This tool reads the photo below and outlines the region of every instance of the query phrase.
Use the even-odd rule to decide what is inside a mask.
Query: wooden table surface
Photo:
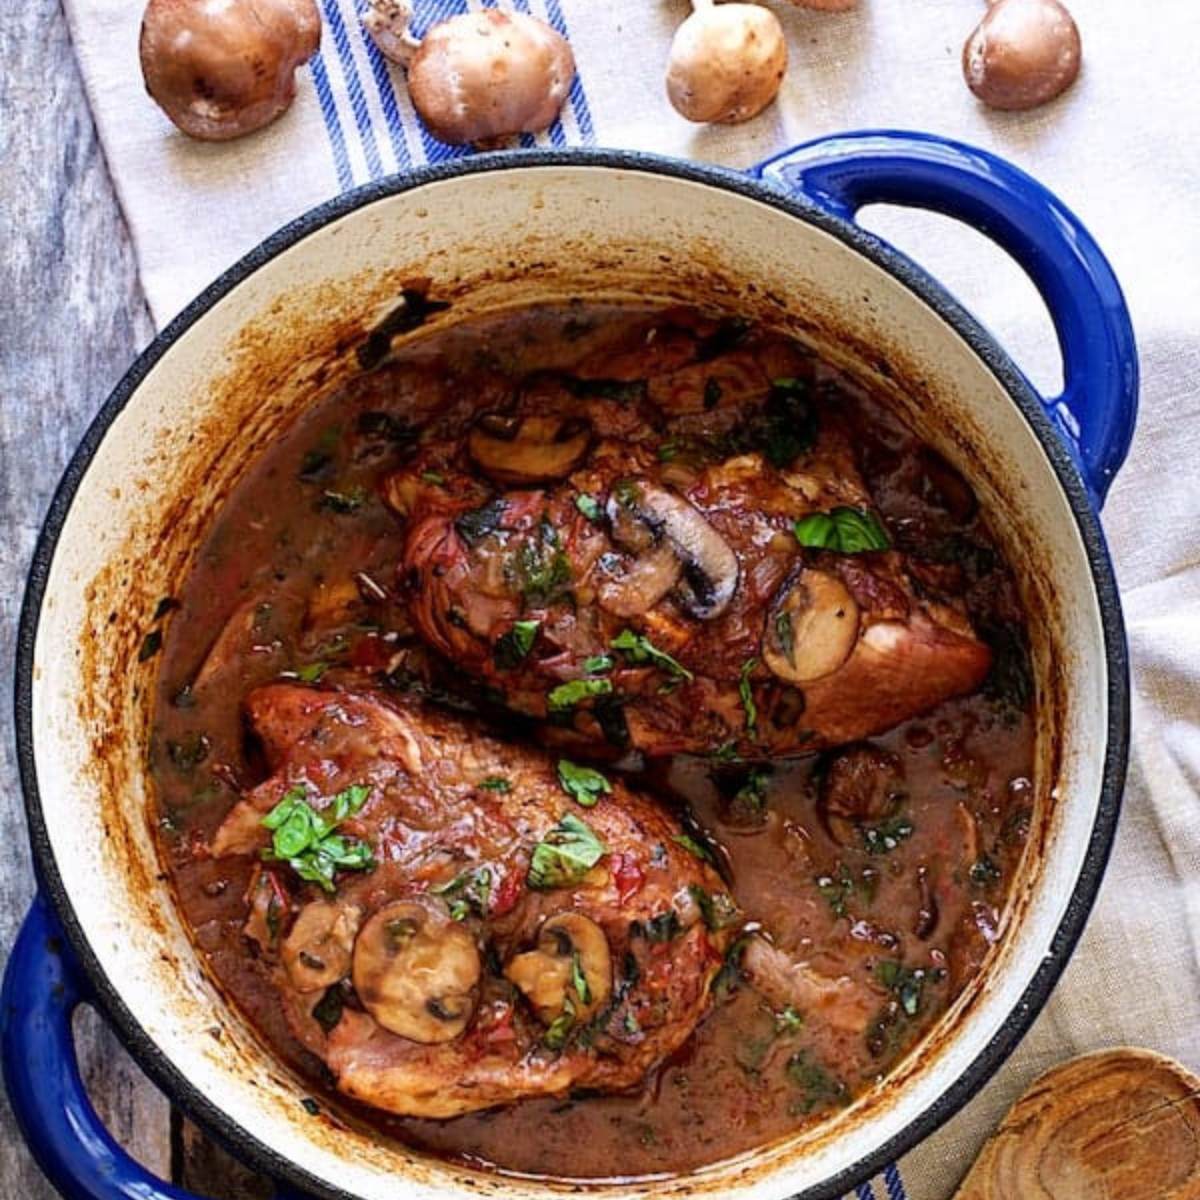
[[[134,256],[97,139],[58,0],[19,0],[0,21],[0,229],[4,296],[0,306],[0,508],[5,521],[0,539],[0,679],[12,678],[16,626],[27,566],[50,495],[72,450],[110,389],[154,332],[136,277]],[[81,1068],[94,1102],[113,1134],[147,1167],[214,1200],[267,1197],[272,1190],[231,1162],[175,1112],[135,1066],[100,1019],[87,1010],[78,1014],[77,1033]],[[15,756],[10,709],[6,697],[0,723],[0,961],[5,961],[34,889]],[[48,1200],[56,1195],[30,1157],[0,1093],[0,1196],[5,1200]]]

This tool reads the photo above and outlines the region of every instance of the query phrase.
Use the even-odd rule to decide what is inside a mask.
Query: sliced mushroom
[[[625,618],[640,616],[654,606],[679,582],[684,567],[670,543],[664,543],[633,559],[633,564],[615,577],[604,580],[599,589],[598,599],[601,607],[614,615]]]
[[[840,750],[826,762],[817,799],[817,812],[831,837],[842,846],[861,844],[858,828],[861,823],[882,821],[894,812],[903,792],[903,770],[901,762],[893,755],[871,744],[860,744]]]
[[[480,416],[468,437],[469,453],[478,466],[496,482],[508,484],[528,484],[562,479],[584,458],[592,438],[590,423],[578,418],[566,418],[552,415],[520,417],[491,413]]]
[[[416,1042],[432,1044],[453,1040],[465,1030],[477,1006],[481,965],[479,951],[470,931],[434,906],[415,901],[395,901],[376,911],[363,926],[355,943],[353,958],[353,981],[356,993],[372,1017],[386,1030]]]
[[[581,914],[570,912],[548,918],[540,929],[536,948],[513,957],[505,968],[505,975],[525,996],[541,1021],[549,1026],[563,1014],[569,1004],[576,1023],[585,1022],[607,1002],[612,990],[612,970],[610,949],[604,933],[596,923]]]
[[[358,906],[335,901],[317,901],[302,908],[282,947],[282,960],[292,985],[301,993],[327,989],[350,973],[352,952],[362,913]]]
[[[672,549],[681,567],[678,589],[682,606],[698,620],[710,620],[724,612],[735,593],[739,578],[739,564],[736,556],[728,544],[695,507],[679,495],[646,478],[619,482],[608,502],[608,514],[612,523],[614,540],[632,550],[640,550],[640,546],[630,540],[622,541],[622,520],[631,515],[651,532],[660,543],[664,540]]]
[[[860,618],[859,606],[845,584],[833,574],[811,568],[803,570],[770,616],[763,642],[763,660],[775,675],[789,682],[800,684],[822,678],[837,670],[850,656],[858,637]]]

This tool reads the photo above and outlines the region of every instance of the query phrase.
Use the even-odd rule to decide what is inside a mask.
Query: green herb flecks
[[[324,661],[317,661],[297,667],[292,674],[299,680],[309,684],[318,682],[329,668],[331,663]]]
[[[911,820],[903,816],[896,816],[875,826],[863,827],[862,832],[863,843],[869,854],[882,854],[891,853],[904,841],[911,837],[915,828]]]
[[[793,531],[798,542],[806,548],[826,550],[846,554],[855,554],[885,551],[891,547],[891,540],[879,520],[871,511],[842,506],[827,512],[812,513],[794,522]]]
[[[591,989],[582,966],[581,958],[578,951],[572,951],[572,986],[582,1005],[590,1004],[592,997]]]
[[[740,672],[738,689],[745,716],[745,723],[747,731],[753,736],[757,731],[758,711],[757,706],[754,698],[750,676],[758,665],[758,658],[749,658],[743,665]]]
[[[610,679],[602,678],[573,680],[557,686],[547,694],[547,707],[551,714],[568,712],[582,702],[590,698],[607,695],[613,693],[613,685]]]
[[[592,495],[581,493],[575,497],[575,505],[578,511],[591,521],[597,523],[602,519],[603,513],[599,503]]]
[[[1000,880],[1002,875],[1001,868],[986,852],[970,866],[969,873],[970,880],[976,887],[987,888]]]
[[[796,1032],[803,1024],[804,1020],[803,1015],[790,1005],[775,1014],[776,1035],[783,1036]]]
[[[485,866],[463,872],[447,883],[431,889],[433,893],[442,897],[448,905],[451,918],[456,921],[463,921],[474,912],[482,918],[487,916],[492,886],[492,870]]]
[[[846,1086],[807,1052],[803,1050],[797,1052],[790,1057],[785,1068],[788,1080],[801,1091],[803,1097],[792,1106],[797,1114],[806,1114],[820,1108],[844,1103],[848,1099]]]
[[[626,628],[611,641],[611,647],[623,653],[632,664],[652,664],[666,671],[672,676],[681,680],[690,681],[694,679],[694,674],[671,656],[654,645],[649,638],[630,629]]]
[[[713,862],[713,856],[709,848],[687,833],[680,833],[672,836],[672,840],[696,858],[706,862]]]
[[[588,808],[594,807],[602,795],[611,794],[612,786],[608,779],[599,771],[589,767],[580,765],[566,759],[559,759],[557,766],[558,779],[564,791],[583,807]]]
[[[924,968],[912,969],[895,960],[883,960],[876,965],[876,977],[883,986],[893,993],[905,1015],[911,1018],[915,1016],[921,1011],[924,989],[932,974]]]
[[[319,810],[308,803],[306,790],[299,786],[290,789],[279,803],[262,819],[261,824],[272,833],[272,846],[263,852],[264,861],[286,861],[302,879],[316,884],[329,893],[335,891],[334,878],[337,870],[371,870],[376,864],[370,848],[365,842],[333,832],[342,821],[359,812],[369,797],[371,789],[363,785],[355,785],[334,796],[328,805]]]
[[[614,664],[613,658],[606,654],[590,656],[583,661],[582,668],[585,674],[592,675],[604,674],[611,670]]]
[[[740,918],[741,914],[732,898],[724,893],[713,894],[698,885],[690,885],[688,891],[700,909],[706,927],[714,932],[724,929],[737,922]]]
[[[490,776],[485,778],[477,785],[481,789],[501,793],[507,793],[512,791],[512,785],[510,780],[501,776]]]
[[[684,930],[677,914],[674,909],[669,909],[641,924],[641,930],[646,940],[656,943],[663,943],[671,941]]]
[[[445,476],[441,473],[435,470],[430,469],[420,472],[419,478],[424,482],[436,486],[443,486],[446,481]]]
[[[743,825],[753,825],[761,823],[764,818],[767,807],[767,791],[772,773],[770,767],[756,767],[751,769],[729,803],[729,816],[733,823]]]
[[[535,847],[531,858],[527,879],[528,885],[535,890],[548,890],[577,883],[607,852],[606,846],[585,822],[569,812],[542,839]]]
[[[561,598],[572,579],[570,563],[560,544],[557,532],[547,519],[543,518],[539,524],[536,535],[525,539],[518,548],[516,567],[520,588],[526,599],[532,603],[548,605]]]
[[[528,655],[534,644],[541,623],[537,620],[517,620],[508,631],[498,638],[493,648],[493,656],[496,667],[501,670],[512,670],[519,666]]]

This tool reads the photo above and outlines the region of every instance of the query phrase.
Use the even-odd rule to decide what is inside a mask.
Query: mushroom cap
[[[858,604],[842,580],[827,572],[806,567],[787,592],[769,620],[762,644],[764,662],[774,675],[788,682],[802,684],[821,678],[835,672],[850,656],[858,639],[860,616]]]
[[[787,67],[788,51],[782,28],[774,14],[756,4],[725,3],[697,9],[677,30],[671,47],[666,80],[668,98],[677,111],[689,121],[735,123],[753,118],[775,99]]]
[[[301,994],[328,988],[349,974],[354,941],[362,915],[361,909],[354,905],[331,900],[309,903],[300,912],[281,948],[281,957],[291,983]]]
[[[963,48],[963,74],[970,89],[985,105],[1004,110],[1025,110],[1047,102],[1065,91],[1075,81],[1081,65],[1081,42],[1078,29],[1068,10],[1057,0],[999,0],[991,5]]]
[[[394,901],[377,910],[360,929],[353,954],[353,982],[356,993],[371,1016],[386,1030],[424,1045],[451,1041],[464,1031],[476,1008],[481,968],[479,951],[472,933],[435,905],[414,901]]]
[[[591,424],[583,419],[553,416],[530,416],[523,419],[491,413],[478,418],[468,438],[468,450],[475,463],[491,478],[501,483],[520,485],[558,480],[566,476],[585,455],[591,440]]]
[[[147,91],[176,126],[193,138],[216,141],[235,138],[263,127],[287,110],[295,95],[294,70],[313,55],[319,47],[321,24],[314,0],[149,0],[142,22],[139,47],[141,65]]]
[[[490,9],[454,16],[430,29],[409,64],[408,81],[412,101],[423,121],[438,138],[449,143],[489,143],[520,132],[538,133],[553,123],[567,96],[576,73],[573,52],[564,38],[544,22],[527,14]]]
[[[564,1012],[568,999],[577,1024],[586,1022],[607,1002],[612,990],[611,952],[604,931],[589,918],[577,912],[565,912],[548,918],[540,929],[536,948],[514,956],[505,969],[505,975],[525,996],[543,1024],[550,1025]]]

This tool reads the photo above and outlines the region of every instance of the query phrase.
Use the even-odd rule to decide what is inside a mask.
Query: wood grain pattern
[[[1200,1200],[1200,1079],[1173,1060],[1146,1050],[1123,1048],[1079,1057],[1044,1074],[1020,1097],[989,1142],[956,1194],[955,1200]]]
[[[0,30],[0,232],[3,296],[0,313],[0,507],[6,523],[0,541],[0,680],[12,678],[17,618],[29,557],[52,492],[69,456],[106,394],[154,332],[136,278],[134,257],[105,166],[57,0],[28,0],[6,7]],[[198,1164],[172,1163],[169,1108],[96,1014],[82,1010],[76,1022],[81,1071],[97,1109],[111,1131],[148,1168],[161,1175],[185,1175],[198,1193],[219,1200],[270,1194],[248,1190],[247,1179],[209,1151],[198,1134],[175,1140],[189,1149]],[[0,959],[5,960],[34,891],[7,699],[0,742]],[[0,1097],[0,1196],[14,1200],[49,1200],[57,1194],[42,1177],[19,1136],[6,1103]]]

